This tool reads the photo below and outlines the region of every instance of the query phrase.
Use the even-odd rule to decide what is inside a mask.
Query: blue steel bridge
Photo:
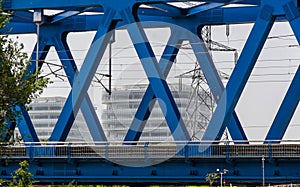
[[[234,142],[226,141],[222,142],[193,142],[193,144],[186,142],[131,142],[132,144],[125,145],[121,142],[108,143],[104,142],[82,143],[30,143],[11,146],[5,148],[1,152],[4,159],[9,159],[8,164],[3,164],[1,170],[1,177],[7,179],[11,178],[10,173],[17,169],[19,160],[28,160],[30,163],[29,169],[34,175],[35,180],[44,183],[54,182],[61,183],[74,180],[80,183],[102,183],[139,184],[141,187],[143,183],[147,184],[189,184],[206,183],[205,178],[207,174],[216,172],[216,169],[225,170],[229,170],[223,176],[227,184],[231,183],[235,184],[240,183],[251,185],[258,184],[262,184],[264,174],[264,179],[266,183],[300,183],[298,164],[300,160],[300,141],[286,142],[283,144],[264,144],[258,141],[252,142],[248,144],[233,144]]]
[[[83,183],[174,183],[178,184],[191,183],[204,183],[206,174],[215,172],[217,168],[221,170],[228,170],[224,177],[228,183],[262,183],[263,179],[267,183],[300,183],[299,141],[287,142],[282,140],[299,103],[300,93],[300,74],[299,65],[282,100],[281,104],[265,137],[261,137],[260,141],[249,142],[236,111],[236,106],[266,41],[275,22],[288,22],[298,42],[300,41],[300,2],[296,0],[211,0],[201,1],[167,0],[55,0],[49,1],[35,0],[4,0],[3,9],[10,12],[11,20],[4,32],[11,34],[26,34],[39,33],[39,38],[34,50],[31,58],[32,64],[28,69],[29,74],[41,69],[51,46],[60,51],[58,55],[71,86],[71,90],[48,142],[40,142],[31,120],[24,106],[17,107],[23,112],[18,124],[8,122],[7,127],[13,131],[17,126],[23,136],[24,144],[7,146],[0,150],[4,158],[8,158],[9,162],[2,161],[0,169],[1,178],[11,178],[12,171],[18,167],[19,160],[26,159],[30,161],[30,170],[41,183],[77,181]],[[148,80],[149,84],[123,142],[115,143],[108,142],[87,91],[115,28],[127,30]],[[215,110],[200,142],[192,142],[166,80],[183,40],[189,42],[217,105]],[[209,25],[241,24],[239,23],[254,23],[249,35],[227,84],[224,86],[201,35],[202,27]],[[153,107],[152,99],[158,100],[168,126],[175,142],[140,142],[139,140]],[[83,32],[86,31],[97,31],[79,72],[73,59],[67,39],[69,32]],[[82,111],[94,142],[88,143],[69,143],[65,142],[79,109]],[[160,60],[157,60],[145,32],[145,28],[154,28],[167,27],[171,32],[170,37]],[[232,138],[233,142],[219,142],[226,127]],[[188,32],[178,32],[173,25],[184,28]],[[50,15],[45,14],[46,9],[58,12]],[[1,138],[10,139],[9,135],[4,134]],[[189,6],[177,6],[181,3]]]

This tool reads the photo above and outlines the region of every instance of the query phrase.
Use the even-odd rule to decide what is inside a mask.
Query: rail
[[[70,159],[89,158],[122,159],[164,159],[171,158],[175,159],[202,158],[257,158],[263,156],[267,158],[294,157],[300,157],[300,141],[275,143],[277,142],[268,142],[268,144],[264,144],[263,142],[240,142],[230,142],[225,142],[147,142],[132,142],[124,144],[124,142],[95,142],[91,143],[81,142],[63,143],[59,142],[37,143],[27,143],[11,145],[1,145],[0,154],[0,158],[42,158],[66,158]]]

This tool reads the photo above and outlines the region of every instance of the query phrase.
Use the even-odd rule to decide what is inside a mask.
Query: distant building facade
[[[113,90],[112,94],[110,95],[103,93],[102,96],[102,103],[105,107],[101,114],[102,124],[109,141],[123,141],[132,121],[138,107],[145,92],[147,85],[136,85],[134,86],[125,86]],[[195,100],[193,97],[193,90],[190,86],[184,85],[169,85],[173,96],[183,119],[189,132],[193,139],[200,139],[211,116],[211,112],[210,109],[204,106],[199,106],[195,105]],[[140,141],[172,141],[173,139],[168,126],[166,123],[164,116],[158,102],[156,102],[154,107],[143,131],[141,136]],[[201,111],[201,115],[193,110],[198,110],[194,107],[198,107]],[[211,104],[211,101],[206,102]]]
[[[102,100],[101,123],[107,137],[108,141],[123,141],[128,130],[147,87],[147,85],[138,85],[132,86],[128,85],[117,88],[114,89],[111,95],[102,93]],[[211,110],[214,106],[211,97],[207,97],[204,92],[199,92],[195,95],[195,91],[191,86],[183,85],[176,85],[170,84],[170,89],[189,133],[194,140],[201,139],[212,114]],[[66,100],[64,97],[40,97],[28,105],[29,109],[29,114],[38,136],[41,141],[47,141],[51,135]],[[154,107],[142,133],[140,141],[172,141],[173,137],[166,122],[162,111],[157,101],[153,100],[155,103]],[[83,116],[81,112],[79,112],[70,131],[66,141],[92,141],[92,139]],[[205,104],[203,104],[203,100],[205,100]]]
[[[47,141],[51,135],[51,134],[58,119],[65,102],[67,98],[61,97],[42,97],[35,99],[32,103],[28,105],[29,109],[29,115],[35,128],[36,132],[38,136],[41,141]],[[90,137],[88,129],[84,119],[81,113],[79,112],[73,125],[68,135],[67,141],[90,141]]]

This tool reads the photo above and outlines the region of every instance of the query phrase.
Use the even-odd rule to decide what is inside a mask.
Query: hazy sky
[[[237,112],[249,137],[256,139],[264,138],[261,134],[265,135],[276,114],[280,104],[299,64],[300,58],[299,47],[287,47],[290,45],[295,45],[297,43],[294,37],[283,37],[275,39],[268,39],[264,48],[260,56],[244,92],[237,106]],[[248,35],[252,25],[244,25],[242,26],[232,26],[230,30],[229,43],[230,46],[238,49],[242,49],[245,39]],[[285,137],[285,139],[299,139],[299,136],[297,132],[299,132],[300,120],[299,105],[298,109],[295,113]],[[274,26],[269,36],[284,36],[294,34],[287,23],[277,23]],[[222,34],[213,34],[213,39],[217,41],[226,41],[225,31],[224,26],[220,27],[215,27],[214,33],[224,33]],[[218,66],[222,69],[224,65],[222,61],[226,61],[223,54],[213,55],[217,66]]]
[[[273,120],[280,104],[299,64],[300,60],[300,47],[289,47],[287,46],[297,44],[294,37],[281,37],[268,40],[250,79],[244,91],[236,109],[238,115],[249,138],[257,140],[264,139],[269,127]],[[117,31],[116,36],[117,42],[113,44],[113,88],[129,83],[131,84],[146,83],[148,82],[126,31]],[[230,36],[227,38],[225,32],[225,26],[216,26],[212,27],[212,39],[239,50],[239,55],[252,26],[253,25],[246,25],[230,25]],[[89,46],[93,37],[94,31],[87,33],[78,33],[69,35],[68,40],[72,53],[77,64],[80,67]],[[195,57],[190,50],[182,50],[179,55],[178,59],[178,63],[174,65],[167,81],[177,83],[177,75],[190,70],[194,68]],[[158,59],[168,38],[169,33],[167,29],[156,29],[154,30],[148,30],[147,33]],[[233,52],[214,52],[212,55],[218,70],[230,74],[234,67]],[[54,82],[45,92],[43,96],[62,96],[67,97],[70,89],[66,78],[61,79],[52,77]],[[284,139],[298,139],[298,133],[300,129],[300,112],[298,107]],[[99,83],[93,83],[89,91],[90,96],[97,108],[101,108],[101,93],[103,90]],[[279,23],[274,26],[270,36],[283,36],[293,34],[287,23]],[[36,37],[33,35],[20,36],[20,41],[25,43],[25,51],[32,51]],[[106,53],[98,69],[99,73],[107,73],[108,55]],[[55,51],[51,50],[50,54],[45,61],[60,64]],[[103,79],[103,83],[107,86],[107,79]],[[49,71],[46,67],[44,69],[45,74]],[[183,80],[188,83],[192,80]]]

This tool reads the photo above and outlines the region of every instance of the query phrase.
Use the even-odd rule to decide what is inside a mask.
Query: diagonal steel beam
[[[84,61],[80,71],[76,77],[74,81],[72,89],[69,95],[63,108],[60,116],[50,138],[50,141],[63,141],[66,139],[75,118],[78,112],[82,102],[86,94],[94,75],[95,75],[97,68],[104,53],[107,45],[112,35],[111,30],[115,27],[116,23],[113,19],[117,11],[111,9],[107,9],[95,36],[87,54]]]
[[[298,42],[299,45],[300,43],[300,34],[299,29],[300,31],[300,14],[299,7],[297,6],[300,6],[300,1],[298,1],[299,3],[299,5],[294,4],[293,2],[290,2],[284,5],[283,6],[284,11],[286,15],[287,20],[288,20],[291,27],[293,31]]]
[[[190,140],[190,136],[186,128],[180,113],[173,97],[165,79],[165,77],[160,69],[152,49],[149,43],[145,33],[142,27],[138,22],[137,18],[134,17],[129,9],[120,10],[120,14],[123,18],[129,25],[126,27],[136,50],[149,81],[149,83],[159,103],[171,132],[175,141],[186,141]]]
[[[163,12],[151,9],[148,10],[139,8],[139,18],[141,22],[152,21],[157,21],[156,23],[152,22],[151,25],[144,25],[147,27],[159,27],[163,26],[162,22],[166,22],[176,24],[184,25],[187,21],[191,22],[195,25],[228,24],[242,23],[245,22],[249,23],[255,21],[260,10],[260,7],[254,6],[249,7],[220,8],[212,10],[190,17],[178,19],[171,18],[166,16]],[[100,15],[78,15],[61,21],[51,26],[57,26],[58,28],[62,29],[66,32],[77,32],[93,30],[97,30],[98,26],[98,20],[102,20],[103,16],[102,14]],[[19,19],[16,17],[12,17],[11,21],[7,25],[5,29],[1,29],[0,32],[7,33],[9,30],[9,34],[36,33],[36,25],[32,22],[19,22]],[[59,27],[59,24],[64,25],[69,24],[72,23],[72,26],[64,27]],[[118,22],[118,27],[124,25],[125,23],[121,21]],[[287,18],[283,17],[279,17],[278,21],[283,21]],[[78,23],[77,19],[78,20],[85,20],[82,22],[86,24]],[[223,14],[214,14],[214,11],[220,12]],[[44,24],[43,27],[52,25],[50,24]],[[155,14],[157,16],[151,16]],[[238,17],[235,15],[240,15]]]
[[[218,97],[223,93],[224,87],[207,49],[203,41],[201,41],[198,37],[191,34],[187,37],[186,35],[181,35],[177,33],[173,35],[172,33],[159,64],[161,70],[164,74],[166,78],[167,77],[180,46],[182,40],[190,40],[192,47],[197,58],[199,63],[203,69],[205,75],[207,79],[213,93],[215,100],[218,101]],[[149,117],[153,107],[153,103],[150,98],[155,99],[154,93],[150,87],[148,87],[143,98],[134,118],[129,130],[125,138],[125,141],[138,141],[143,130],[147,120]],[[248,140],[245,133],[234,111],[233,116],[232,116],[228,125],[228,128],[234,140]],[[149,106],[148,108],[144,106]]]
[[[280,143],[280,141],[275,141],[277,140],[281,140],[283,137],[293,116],[296,109],[299,103],[300,97],[300,66],[299,66],[287,92],[284,98],[278,111],[266,137],[265,140],[274,140],[272,141],[265,141],[265,143]],[[284,10],[285,11],[287,20],[288,20],[293,31],[299,44],[300,44],[300,13],[297,6],[294,3],[290,2],[282,6]]]
[[[10,140],[12,135],[13,134],[10,132],[14,132],[16,125],[16,123],[14,122],[8,121],[10,120],[6,120],[6,122],[1,128],[0,133],[1,131],[0,138],[0,143],[2,142],[6,142]]]
[[[155,99],[155,96],[151,86],[149,85],[145,92],[130,127],[125,137],[124,141],[138,141],[146,124],[149,117],[154,106],[155,102],[152,101]],[[171,30],[171,34],[163,53],[159,63],[159,67],[163,73],[165,77],[167,77],[180,48],[182,41],[180,38],[180,34],[177,32]]]
[[[25,106],[16,106],[16,110],[21,112],[21,116],[18,118],[17,123],[8,122],[7,127],[9,130],[14,131],[16,126],[17,126],[20,132],[24,142],[39,142],[39,139],[33,125]],[[31,56],[31,59],[32,63],[27,67],[26,72],[26,77],[22,78],[25,79],[35,73],[36,69],[36,56],[34,51]],[[45,53],[39,53],[38,55],[38,59],[42,59],[45,58]],[[6,134],[1,138],[7,139],[5,140],[10,139],[10,134]],[[41,45],[43,51],[48,49],[45,45]],[[40,63],[38,64],[39,68],[43,65]]]
[[[7,121],[7,122],[4,127],[5,129],[3,130],[8,132],[2,135],[1,134],[0,142],[4,140],[5,141],[9,141],[16,127],[18,127],[19,131],[23,141],[26,142],[39,142],[39,139],[33,125],[28,113],[25,107],[23,106],[17,106],[16,109],[21,112],[21,114],[18,118],[17,122],[15,122]]]
[[[89,8],[85,8],[80,11],[65,11],[54,16],[52,19],[51,23],[55,23],[61,21],[65,19],[67,19],[73,16],[75,16],[84,12],[94,9],[96,7],[87,7]]]
[[[225,89],[221,96],[217,107],[207,128],[203,136],[202,140],[219,140],[224,132],[225,128],[228,123],[236,105],[251,73],[258,57],[261,51],[269,33],[275,20],[273,13],[274,9],[266,4],[262,9],[256,21],[244,47],[238,62],[233,71]]]
[[[265,143],[280,143],[280,141],[283,137],[293,116],[296,109],[299,103],[300,99],[300,66],[298,66],[298,68],[290,86],[285,96],[272,124],[265,139]],[[273,141],[268,141],[268,140],[272,140]]]
[[[67,76],[68,80],[72,87],[75,76],[78,72],[78,70],[70,49],[67,43],[67,35],[63,35],[63,36],[60,35],[52,39],[55,48],[58,52],[58,55],[61,60],[62,65],[64,66],[64,70]],[[82,102],[81,109],[82,112],[87,124],[90,133],[94,141],[107,141],[107,139],[103,130],[100,122],[95,111],[92,103],[88,94],[86,94]]]
[[[27,142],[39,142],[39,139],[33,125],[28,113],[25,107],[23,106],[18,106],[18,109],[23,112],[20,120],[17,125],[18,128],[24,141]],[[35,46],[34,50],[32,53],[31,58],[31,62],[32,62],[28,68],[27,69],[28,75],[26,76],[29,76],[36,71],[36,46]],[[44,60],[46,57],[47,52],[45,51],[49,51],[50,48],[48,46],[47,47],[43,41],[40,45],[40,48],[42,52],[38,54],[38,60]],[[40,69],[42,67],[42,63],[40,63],[38,65]]]
[[[224,90],[224,86],[220,78],[217,70],[215,66],[207,48],[204,42],[199,38],[195,36],[191,36],[190,41],[191,45],[196,57],[199,64],[207,81],[214,98],[218,105],[220,97]],[[234,110],[233,113],[230,118],[229,122],[227,125],[227,127],[233,140],[247,140],[246,134],[245,133],[238,118],[238,117]]]
[[[33,125],[29,115],[25,107],[23,106],[18,108],[20,109],[19,110],[23,111],[22,112],[21,120],[18,122],[17,126],[19,130],[21,135],[24,142],[39,142],[39,139]]]

